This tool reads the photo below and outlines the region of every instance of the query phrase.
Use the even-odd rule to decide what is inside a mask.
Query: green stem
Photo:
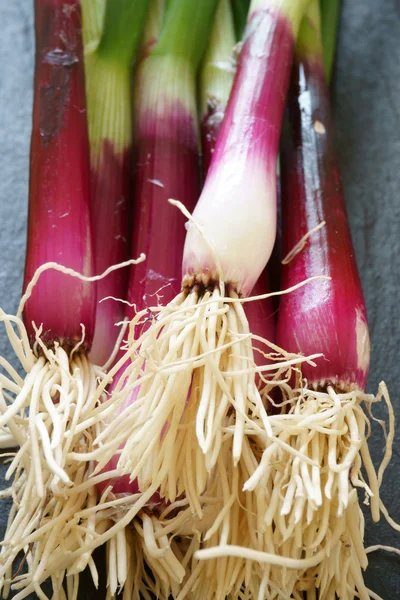
[[[148,0],[148,7],[147,16],[144,27],[141,42],[141,47],[139,51],[140,56],[139,60],[148,54],[148,48],[158,40],[162,29],[165,17],[166,5],[166,0]]]
[[[169,5],[164,27],[161,35],[160,40],[153,50],[152,54],[161,56],[166,55],[179,57],[187,59],[197,71],[207,44],[213,18],[217,5],[217,0],[172,0]]]
[[[147,10],[148,0],[84,0],[82,5],[83,9],[83,29],[86,33],[85,40],[85,66],[89,132],[92,164],[99,159],[103,140],[112,141],[116,151],[121,151],[131,143],[131,80],[130,68],[142,31]]]
[[[340,7],[340,0],[320,0],[322,41],[323,49],[324,66],[327,80],[330,83],[332,75],[335,57],[336,47],[337,33],[339,21]]]
[[[142,32],[148,4],[148,0],[106,0],[103,29],[101,40],[97,48],[97,54],[102,57],[123,64],[130,65]]]
[[[302,57],[314,58],[318,58],[322,61],[321,25],[319,4],[319,0],[311,0],[311,3],[306,14],[301,23],[296,45],[296,54]]]
[[[106,0],[81,0],[82,13],[83,35],[85,54],[95,50],[100,40],[102,33]]]
[[[232,52],[235,45],[235,34],[232,13],[229,0],[220,0],[216,14],[209,43],[203,63],[201,75],[201,118],[208,112],[210,97],[220,106],[225,107],[227,103],[232,85],[234,74],[234,68]]]
[[[301,21],[307,10],[311,0],[251,0],[251,2],[249,14],[250,14],[257,10],[267,10],[274,9],[278,11],[281,16],[285,17],[290,24],[291,25],[294,36],[297,37]]]
[[[232,9],[235,27],[236,39],[241,41],[246,23],[250,4],[250,0],[231,0]]]

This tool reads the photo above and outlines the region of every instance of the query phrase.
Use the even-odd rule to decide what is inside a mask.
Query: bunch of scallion
[[[390,456],[394,423],[393,412],[384,383],[375,397],[364,392],[369,364],[369,339],[365,306],[353,250],[335,154],[327,79],[332,71],[339,3],[322,1],[322,22],[318,0],[35,0],[36,56],[30,174],[28,242],[23,299],[17,316],[0,314],[24,376],[3,358],[0,394],[1,445],[17,447],[6,475],[13,504],[0,553],[0,590],[20,600],[32,592],[45,599],[41,584],[50,578],[55,598],[77,599],[80,573],[88,567],[96,587],[100,581],[92,552],[104,545],[107,565],[107,598],[243,600],[369,598],[362,573],[367,564],[358,489],[368,496],[374,521],[387,514],[378,492]],[[376,473],[368,448],[370,406],[384,397],[390,414],[385,456]],[[282,291],[271,294],[267,267],[276,239],[278,176],[282,195]],[[281,296],[276,317],[271,296]]]

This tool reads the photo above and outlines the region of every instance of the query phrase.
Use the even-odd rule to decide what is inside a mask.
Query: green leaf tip
[[[207,45],[212,26],[214,14],[219,0],[170,0],[165,20],[165,24],[158,43],[153,50],[153,54],[158,55],[174,55],[182,58],[186,58],[192,65],[195,70],[197,70]]]

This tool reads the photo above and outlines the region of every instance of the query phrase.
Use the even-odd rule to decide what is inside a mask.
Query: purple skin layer
[[[93,265],[89,216],[90,164],[87,128],[83,54],[81,34],[81,18],[79,2],[69,1],[67,10],[62,2],[35,0],[36,28],[36,59],[34,93],[33,122],[31,146],[28,232],[24,285],[24,290],[38,267],[44,263],[54,261],[90,277],[93,273]],[[52,270],[42,274],[24,310],[25,324],[31,340],[36,339],[32,321],[38,326],[43,325],[42,340],[50,346],[57,340],[68,351],[82,338],[82,324],[85,328],[84,349],[89,349],[92,341],[95,313],[96,286]]]
[[[134,153],[135,161],[134,184],[134,231],[132,249],[132,256],[137,257],[143,251],[146,255],[146,261],[131,268],[128,295],[129,302],[134,303],[138,311],[159,303],[164,305],[173,299],[181,290],[181,264],[185,233],[185,218],[179,210],[168,203],[169,198],[180,200],[192,212],[199,195],[199,164],[196,125],[195,118],[190,114],[177,102],[173,102],[161,118],[147,111],[137,111],[137,119],[134,130]],[[101,493],[107,485],[113,484],[113,493],[138,493],[137,479],[129,483],[129,476],[125,476],[98,484]],[[117,455],[104,467],[103,472],[116,469],[118,461]],[[125,402],[121,410],[135,401],[138,392],[137,388]],[[126,317],[131,318],[135,315],[134,308],[128,308]],[[114,379],[113,386],[123,375],[123,367]],[[155,494],[152,498],[152,503],[160,503],[159,495]]]
[[[244,308],[249,324],[249,328],[252,333],[273,342],[275,341],[275,331],[276,327],[273,302],[272,297],[244,304]],[[220,105],[212,105],[210,102],[208,114],[203,117],[201,124],[202,148],[202,164],[204,177],[206,177],[215,147],[220,129],[224,116],[224,107]],[[268,293],[270,288],[267,269],[265,269],[257,281],[250,295],[256,296]],[[260,352],[254,351],[254,359],[257,366],[263,366],[269,362]],[[265,353],[266,349],[265,346],[254,340],[254,347],[262,349]]]
[[[131,152],[129,148],[121,152],[116,152],[112,141],[103,140],[100,160],[96,169],[92,170],[91,191],[92,205],[91,216],[95,262],[95,270],[98,275],[111,266],[127,260],[129,249],[129,228],[130,220],[129,207],[131,188]],[[115,324],[123,320],[125,313],[125,304],[111,299],[100,302],[101,299],[111,296],[120,299],[125,299],[128,281],[128,268],[115,270],[105,278],[97,282],[97,303],[95,332],[90,357],[95,364],[103,365],[108,359],[111,351],[117,340],[120,330]]]
[[[271,297],[265,299],[244,303],[245,312],[249,323],[249,328],[252,333],[265,339],[271,342],[275,342],[276,332],[276,327],[273,302]],[[265,269],[258,280],[251,293],[252,296],[256,296],[269,293],[269,285],[267,269]],[[267,359],[260,352],[254,351],[254,360],[257,366],[262,366],[272,362]],[[265,352],[273,351],[257,341],[253,341],[254,347],[260,349]]]
[[[322,351],[324,357],[316,360],[316,368],[303,363],[302,372],[310,385],[324,387],[329,383],[344,389],[352,387],[364,389],[368,370],[369,358],[369,345],[365,304],[358,274],[334,148],[334,136],[330,113],[329,91],[325,79],[322,62],[316,58],[298,57],[293,67],[288,100],[288,117],[282,140],[281,156],[283,229],[283,255],[285,256],[304,235],[323,221],[327,224],[309,237],[305,247],[283,270],[282,289],[287,288],[316,275],[330,276],[331,280],[315,281],[290,294],[282,296],[278,318],[277,344],[289,351],[310,354]]]
[[[290,69],[294,46],[292,29],[286,18],[275,11],[265,9],[254,12],[245,30],[244,41],[233,85],[208,172],[208,177],[214,177],[219,168],[219,164],[226,155],[232,160],[240,156],[242,160],[251,160],[253,156],[264,156],[267,164],[276,163],[281,126],[285,103],[286,91],[289,83]]]
[[[276,332],[276,320],[273,297],[264,299],[250,302],[244,304],[244,309],[248,320],[250,332],[275,344]],[[263,353],[273,352],[273,350],[257,340],[253,340],[253,355],[256,366],[262,367],[272,363],[271,359],[265,357]],[[271,292],[268,269],[266,267],[257,281],[251,293],[253,297]],[[270,393],[274,402],[279,402],[280,398],[277,390],[273,389]],[[260,390],[264,387],[264,383],[257,373],[256,378],[257,385]],[[270,412],[276,412],[271,404],[268,401],[268,408]],[[263,375],[267,380],[269,375],[266,371]]]
[[[178,102],[171,102],[170,107],[166,109],[162,118],[146,110],[141,113],[135,124],[135,164],[134,187],[135,191],[134,208],[134,232],[132,248],[132,255],[137,256],[144,251],[147,260],[131,269],[128,296],[129,302],[135,302],[138,310],[160,303],[164,305],[173,299],[181,289],[181,262],[186,231],[185,227],[186,217],[175,207],[168,203],[169,198],[181,201],[189,211],[193,211],[200,191],[197,133],[195,118]],[[128,308],[128,317],[133,317],[134,311]]]
[[[229,182],[239,168],[245,173],[251,172],[251,165],[263,164],[270,173],[275,173],[281,126],[284,110],[286,93],[289,82],[291,64],[294,48],[294,41],[292,28],[286,17],[269,8],[256,11],[252,14],[245,30],[244,41],[233,85],[204,186],[204,193],[207,193],[208,184],[216,180],[220,186]],[[209,272],[211,265],[202,265],[195,252],[191,251],[184,256],[183,272],[189,276]],[[253,287],[254,282],[249,279],[241,283],[245,295]],[[263,240],[253,240],[259,247]],[[247,203],[244,196],[243,204]]]

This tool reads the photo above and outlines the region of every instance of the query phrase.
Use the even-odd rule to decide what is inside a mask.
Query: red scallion
[[[90,24],[99,20],[98,13],[103,13],[101,32],[95,45],[88,40],[85,56],[85,66],[91,163],[91,216],[96,273],[102,273],[109,267],[123,262],[128,258],[130,237],[130,204],[132,193],[132,148],[131,69],[147,9],[147,1],[114,0],[106,2],[103,10],[90,11],[91,3],[85,2],[84,21],[89,29]],[[126,300],[128,277],[128,269],[117,269],[97,283],[97,312],[93,345],[90,357],[95,364],[103,365],[108,360],[118,338],[120,330],[117,324],[123,321],[126,306],[120,300]]]
[[[96,303],[96,285],[88,280],[93,276],[93,258],[90,219],[90,162],[87,124],[80,1],[35,0],[36,59],[35,64],[33,117],[30,162],[28,233],[24,285],[25,292],[17,318],[5,319],[9,339],[26,375],[22,378],[3,360],[9,378],[3,377],[1,424],[7,423],[9,430],[20,447],[9,468],[6,477],[14,477],[12,488],[14,501],[1,551],[0,582],[7,594],[15,574],[15,565],[19,552],[29,554],[27,571],[17,579],[17,587],[23,589],[13,597],[20,598],[32,592],[42,595],[39,584],[52,574],[51,561],[60,557],[60,540],[56,538],[57,526],[51,533],[46,525],[53,517],[60,528],[71,520],[70,506],[63,495],[87,478],[88,465],[80,465],[69,459],[70,451],[86,448],[87,438],[76,429],[80,418],[91,411],[99,373],[86,356],[92,344]],[[25,327],[18,317],[22,309]],[[88,521],[83,516],[81,524],[84,528]],[[89,489],[80,500],[91,495]],[[17,331],[13,330],[11,322],[16,323]]]
[[[200,119],[203,175],[206,176],[215,148],[231,90],[236,68],[236,63],[240,50],[241,43],[236,44],[234,20],[235,15],[235,23],[243,18],[243,11],[248,8],[246,2],[236,3],[232,12],[229,0],[220,0],[216,14],[210,40],[202,67],[200,85]],[[249,323],[249,328],[252,333],[274,343],[275,338],[275,319],[273,313],[274,311],[270,297],[259,301],[250,302],[245,305],[245,310]],[[252,295],[259,296],[267,294],[269,290],[267,270],[263,271],[252,291]],[[266,364],[265,345],[254,342],[258,349],[254,353],[255,363],[260,366]]]

